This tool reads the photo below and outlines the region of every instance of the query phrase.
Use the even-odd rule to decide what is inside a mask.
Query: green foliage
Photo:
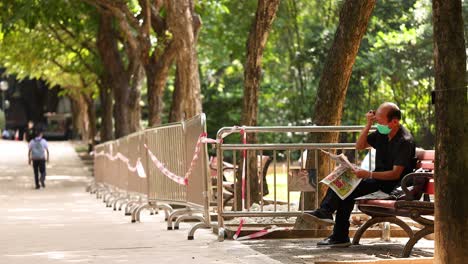
[[[94,40],[97,28],[96,14],[87,6],[79,2],[40,0],[36,1],[4,1],[4,7],[7,11],[0,16],[2,27],[0,43],[0,60],[3,66],[7,68],[7,73],[14,74],[20,79],[28,77],[41,78],[45,80],[52,86],[59,85],[66,88],[65,93],[73,93],[82,92],[95,93],[97,89],[96,82],[101,67],[94,48]]]
[[[433,69],[433,49],[431,17],[431,2],[427,0],[415,0],[406,1],[384,0],[377,2],[366,34],[361,44],[350,81],[341,124],[347,125],[364,124],[364,113],[385,101],[394,101],[402,108],[403,122],[415,135],[419,145],[428,148],[433,147],[434,124],[434,111],[430,101],[430,91],[434,88]],[[35,76],[44,78],[51,83],[67,86],[82,81],[94,84],[102,69],[97,56],[86,43],[94,43],[98,24],[96,10],[81,1],[28,0],[5,0],[0,3],[0,59],[10,72],[23,76]],[[280,5],[264,52],[260,93],[258,125],[304,125],[309,123],[313,114],[316,93],[324,64],[329,56],[328,51],[333,41],[343,0],[325,1],[314,0],[310,1],[284,0]],[[198,53],[204,111],[207,115],[210,138],[214,137],[218,129],[225,126],[239,125],[241,116],[246,44],[258,1],[201,0],[196,2],[196,12],[201,16],[203,24],[198,41]],[[303,135],[263,135],[259,140],[301,141]],[[166,121],[172,95],[173,81],[170,77],[164,96]],[[141,9],[137,0],[127,0],[126,4],[134,15],[138,15]],[[463,15],[466,21],[468,17],[468,5],[464,1]],[[233,142],[239,137],[232,137]],[[52,27],[58,35],[53,34]]]
[[[434,124],[433,120],[433,108],[430,104],[430,91],[433,86],[431,4],[428,0],[397,1],[388,0],[377,2],[374,12],[354,66],[347,94],[342,120],[343,125],[365,124],[364,113],[385,101],[393,101],[401,107],[403,114],[403,123],[414,133],[419,145],[428,148],[433,147]],[[282,1],[269,37],[263,60],[263,77],[260,90],[259,115],[259,125],[300,125],[309,124],[321,75],[335,32],[339,17],[339,11],[343,1],[308,1],[286,0]],[[219,127],[239,125],[242,99],[243,64],[245,60],[245,50],[249,29],[254,17],[255,7],[253,1],[212,1],[200,1],[198,7],[204,21],[199,43],[200,67],[204,100],[204,109],[209,119],[208,128],[212,136]],[[296,139],[281,135],[274,139],[287,142]],[[273,135],[265,135],[261,140],[273,139]]]

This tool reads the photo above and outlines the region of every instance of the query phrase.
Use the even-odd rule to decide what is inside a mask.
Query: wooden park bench
[[[356,245],[359,244],[360,239],[366,230],[377,223],[388,222],[393,223],[401,227],[408,235],[409,239],[404,248],[402,253],[402,257],[409,257],[414,246],[422,237],[434,233],[434,220],[423,216],[434,216],[434,202],[430,200],[429,194],[434,194],[434,183],[433,179],[434,161],[434,150],[418,151],[417,156],[418,161],[416,167],[418,171],[407,175],[402,179],[401,186],[405,194],[403,200],[360,200],[357,202],[359,210],[372,217],[368,221],[363,224],[355,233],[352,244]],[[424,227],[414,233],[410,226],[398,217],[408,217]],[[420,199],[423,194],[424,196],[422,202]],[[412,189],[408,187],[412,183]]]

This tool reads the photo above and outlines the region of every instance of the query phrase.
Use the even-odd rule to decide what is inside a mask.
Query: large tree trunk
[[[170,68],[175,56],[175,51],[170,44],[164,51],[164,52],[161,56],[152,58],[152,63],[146,66],[146,72],[148,87],[149,127],[154,126],[162,123],[161,117],[163,109],[163,95],[167,80],[169,71]]]
[[[101,84],[99,87],[100,98],[101,104],[101,121],[100,138],[100,142],[104,142],[109,141],[113,139],[113,128],[112,123],[113,103],[113,99],[111,90],[107,88],[107,85]],[[105,83],[102,80],[101,83]]]
[[[140,104],[141,94],[141,88],[143,84],[144,76],[145,75],[143,66],[139,63],[138,59],[134,59],[137,64],[136,68],[131,68],[127,70],[127,71],[131,77],[129,89],[128,94],[127,102],[129,114],[130,128],[130,133],[141,130],[141,123],[140,125],[141,117],[141,108]]]
[[[96,111],[94,101],[91,95],[83,94],[83,99],[86,105],[86,111],[88,123],[88,144],[91,144],[93,147],[96,143],[95,139],[96,133]]]
[[[375,5],[375,0],[364,0],[360,1],[346,0],[340,12],[339,24],[335,34],[334,41],[328,55],[319,84],[316,102],[315,101],[313,121],[315,125],[339,125],[341,121],[342,111],[348,86],[356,56],[358,52],[361,41],[366,31],[368,22],[370,18]],[[310,151],[307,160],[307,169],[315,169],[318,173],[320,180],[324,177],[329,170],[328,165],[328,159],[323,155],[319,154],[318,164],[315,164],[314,152]],[[338,138],[338,133],[326,133],[322,134],[312,134],[309,138],[310,142],[324,143],[337,142]],[[315,194],[306,192],[305,195],[305,209],[315,209]],[[319,190],[319,199],[324,195],[326,187]]]
[[[241,124],[245,126],[257,126],[259,89],[261,78],[261,64],[264,50],[272,24],[274,20],[280,1],[278,0],[259,0],[257,6],[256,15],[251,27],[247,43],[247,53],[244,74],[244,94]],[[248,163],[249,185],[250,203],[257,203],[262,200],[259,181],[257,174],[257,160],[255,151],[250,151],[247,156]],[[248,134],[247,140],[249,144],[256,142],[256,138],[255,134]],[[240,183],[237,188],[241,188]]]
[[[198,67],[198,62],[196,49],[198,33],[201,27],[201,19],[194,11],[194,7],[193,0],[181,0],[174,4],[174,1],[166,0],[166,4],[168,16],[167,20],[169,29],[172,33],[174,37],[174,44],[178,50],[176,60],[177,67],[180,84],[182,98],[179,98],[182,108],[182,113],[178,116],[183,116],[186,118],[190,118],[202,112],[201,94]]]
[[[184,119],[184,113],[181,100],[184,98],[183,92],[185,91],[181,88],[180,78],[181,80],[180,73],[180,72],[176,66],[176,68],[174,82],[174,90],[172,96],[172,100],[171,107],[169,115],[169,122],[176,122]]]
[[[137,80],[131,80],[129,75],[133,75],[139,72],[126,71],[117,44],[117,33],[112,24],[113,16],[102,13],[100,19],[97,41],[98,50],[101,58],[104,69],[104,73],[105,83],[109,84],[112,89],[113,95],[115,101],[114,112],[115,138],[118,138],[134,132],[139,125],[139,114],[135,112],[139,110],[139,102],[140,98],[137,93],[137,91],[133,89],[131,94],[130,81],[137,87]]]
[[[468,122],[467,83],[466,76],[467,72],[464,33],[462,14],[462,4],[460,0],[433,0],[434,45],[435,77],[436,137],[436,157],[435,182],[436,186],[435,205],[435,263],[464,263],[468,258],[468,252],[465,248],[468,241],[468,204],[466,194],[467,188],[468,156],[468,136],[467,132]]]
[[[74,121],[74,126],[80,137],[83,142],[87,143],[89,139],[90,133],[89,134],[90,127],[89,112],[88,105],[86,101],[85,96],[81,93],[76,93],[69,97],[72,99]]]
[[[84,134],[83,131],[84,131],[83,122],[84,118],[83,109],[85,109],[85,104],[83,107],[83,103],[78,96],[74,95],[76,96],[70,96],[70,97],[72,104],[73,125],[73,129],[77,136],[82,139]]]

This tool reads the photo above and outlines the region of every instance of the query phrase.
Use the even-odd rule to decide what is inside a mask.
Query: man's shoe
[[[336,239],[331,236],[317,243],[317,246],[321,246],[336,247],[349,247],[351,244],[349,238],[341,239]]]
[[[35,189],[40,189],[40,186],[36,186]]]
[[[45,188],[45,184],[46,183],[42,182],[41,183],[42,188]]]
[[[306,221],[308,222],[324,224],[329,225],[333,225],[336,223],[333,221],[333,217],[332,214],[324,212],[323,210],[317,209],[319,210],[310,211],[306,211],[302,214],[302,218]]]

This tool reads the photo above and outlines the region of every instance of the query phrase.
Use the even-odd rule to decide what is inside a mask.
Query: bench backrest
[[[424,171],[428,171],[430,172],[434,171],[435,150],[418,150],[417,153],[417,158],[416,169],[423,169]],[[430,179],[425,186],[424,191],[424,193],[430,194],[434,194],[434,180]]]
[[[435,150],[418,150],[417,153],[417,160],[416,169],[422,169],[430,171],[433,171],[434,169]]]

